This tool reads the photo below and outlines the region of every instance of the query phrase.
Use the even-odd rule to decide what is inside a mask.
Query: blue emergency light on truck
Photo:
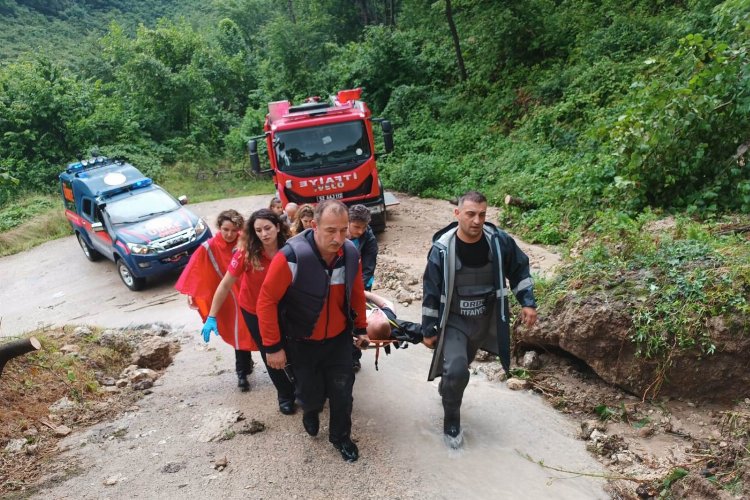
[[[178,201],[130,164],[101,157],[70,163],[59,176],[66,215],[86,258],[92,261],[105,257],[113,261],[124,284],[131,290],[140,290],[145,284],[146,278],[183,267],[197,247],[211,237],[211,232],[204,221],[182,206],[186,201],[183,197]]]

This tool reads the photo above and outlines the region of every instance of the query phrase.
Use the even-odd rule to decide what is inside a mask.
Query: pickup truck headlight
[[[207,228],[207,226],[203,219],[199,219],[195,226],[195,231],[196,235],[201,235]]]
[[[149,246],[135,243],[127,243],[127,246],[131,252],[131,253],[136,254],[142,255],[143,254],[147,254],[151,252],[151,248]]]

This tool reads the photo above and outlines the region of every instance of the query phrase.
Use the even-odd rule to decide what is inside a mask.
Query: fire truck
[[[178,201],[130,164],[101,157],[70,163],[59,176],[60,189],[66,217],[69,221],[85,257],[92,262],[104,257],[115,263],[121,280],[131,290],[136,291],[144,288],[147,277],[165,273],[184,266],[193,252],[205,241],[211,237],[211,232],[206,223],[183,206],[188,200],[183,196]]]
[[[361,88],[340,91],[326,102],[313,97],[295,106],[288,100],[269,103],[263,135],[250,139],[248,146],[252,171],[262,173],[258,151],[258,140],[265,139],[271,168],[263,171],[272,173],[278,196],[283,203],[312,204],[329,199],[337,199],[348,205],[362,204],[368,207],[372,215],[371,226],[374,232],[383,232],[386,221],[386,205],[397,203],[390,193],[386,193],[379,178],[375,160],[393,150],[393,132],[391,123],[386,119],[372,117],[369,108],[361,99]],[[376,152],[372,123],[380,123],[385,151],[381,153]]]

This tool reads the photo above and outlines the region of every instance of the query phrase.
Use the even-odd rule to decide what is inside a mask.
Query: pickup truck
[[[130,290],[137,291],[145,286],[147,277],[161,274],[183,267],[197,247],[212,236],[206,223],[183,206],[187,201],[184,196],[177,200],[131,164],[101,157],[70,163],[59,176],[61,193],[67,217],[85,257],[93,262],[104,256],[114,262],[121,280]]]

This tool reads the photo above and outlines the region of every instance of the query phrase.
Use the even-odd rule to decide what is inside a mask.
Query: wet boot
[[[319,413],[316,409],[311,411],[305,411],[303,415],[303,426],[306,432],[311,436],[317,436],[319,429]]]
[[[462,445],[463,437],[460,421],[460,407],[450,406],[444,406],[444,438],[449,447],[454,448],[458,448]]]
[[[250,385],[248,380],[246,371],[237,371],[238,379],[238,387],[241,392],[248,392],[250,389]]]

